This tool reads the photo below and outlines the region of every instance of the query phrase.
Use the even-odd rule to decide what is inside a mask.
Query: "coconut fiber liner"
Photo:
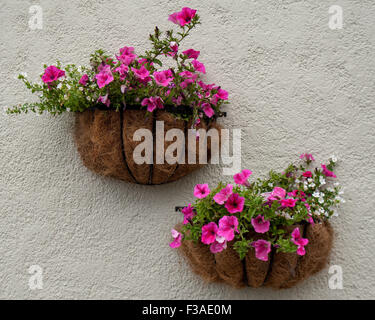
[[[272,249],[267,262],[256,259],[254,248],[250,248],[244,260],[240,260],[239,256],[232,246],[232,243],[228,243],[228,248],[219,253],[213,254],[209,251],[209,246],[191,241],[183,241],[179,249],[180,251],[188,260],[192,270],[203,278],[206,282],[224,282],[234,287],[239,288],[248,286],[256,288],[264,286],[279,289],[289,288],[301,282],[307,278],[323,269],[327,264],[333,241],[333,230],[328,222],[312,225],[309,224],[299,225],[300,231],[310,241],[305,248],[307,253],[303,256],[299,256],[295,253],[276,253],[276,249]],[[253,233],[250,237],[255,240],[262,239],[262,235]],[[297,226],[287,228],[289,233]],[[177,225],[177,230],[181,228],[181,225]]]
[[[176,119],[174,115],[164,110],[157,110],[147,117],[144,110],[129,109],[117,111],[95,108],[76,113],[75,130],[75,139],[78,150],[84,165],[91,170],[98,174],[113,177],[133,183],[155,185],[175,181],[191,172],[196,170],[203,166],[199,162],[199,144],[198,140],[191,145],[196,145],[196,164],[187,164],[189,150],[188,137],[188,129],[191,128],[191,123]],[[156,137],[156,121],[164,121],[164,134],[171,129],[180,129],[185,133],[185,163],[179,161],[175,164],[169,164],[165,161],[161,164],[157,164],[156,153],[156,140],[164,137]],[[137,142],[132,138],[137,129],[149,129],[153,134],[153,154],[149,155],[153,158],[153,164],[136,164],[133,158],[133,152],[136,147],[143,142],[144,138]],[[220,138],[220,128],[215,121],[208,123],[201,121],[200,128],[208,130],[212,128],[218,129]],[[211,138],[207,138],[207,147],[202,149],[207,153],[207,162],[211,157]],[[176,136],[173,141],[164,141],[164,153],[171,144],[176,143]],[[177,146],[182,149],[184,146]]]

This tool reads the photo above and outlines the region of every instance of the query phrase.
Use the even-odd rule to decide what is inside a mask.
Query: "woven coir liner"
[[[329,223],[326,222],[321,224],[310,225],[310,224],[298,226],[305,238],[308,238],[309,242],[305,248],[307,253],[303,256],[299,256],[295,253],[277,253],[274,247],[270,253],[268,261],[261,261],[255,257],[255,252],[253,248],[250,248],[245,258],[241,261],[236,251],[232,248],[232,243],[228,243],[228,248],[219,253],[213,254],[209,251],[209,246],[189,241],[183,241],[179,250],[186,256],[193,271],[208,282],[224,282],[234,287],[238,288],[248,286],[256,288],[259,287],[271,287],[275,289],[289,288],[301,282],[310,276],[320,271],[326,266],[331,249],[333,240],[333,231]],[[249,235],[252,239],[262,239],[263,235],[255,234]],[[297,226],[287,228],[289,233]],[[178,224],[177,229],[181,228]]]
[[[187,164],[189,148],[187,131],[191,128],[191,123],[176,119],[174,115],[164,110],[157,110],[147,117],[144,110],[130,109],[117,111],[113,110],[103,110],[99,108],[85,110],[81,113],[76,113],[75,132],[75,139],[79,153],[85,166],[91,170],[101,175],[113,177],[133,183],[155,185],[174,181],[204,166],[199,163],[199,147],[198,140],[191,145],[196,145],[196,164]],[[164,133],[171,129],[181,129],[185,134],[185,163],[168,164],[165,160],[161,165],[156,163],[156,121],[164,121]],[[153,154],[149,155],[153,158],[153,164],[136,164],[133,158],[133,152],[136,147],[143,142],[144,138],[140,141],[133,141],[133,134],[141,128],[150,130],[153,134]],[[198,129],[209,129],[214,128],[218,129],[220,138],[220,128],[214,120],[209,123],[202,121]],[[206,151],[207,161],[211,158],[211,139],[208,137]],[[164,141],[164,153],[170,145],[177,142],[175,137],[174,141]]]

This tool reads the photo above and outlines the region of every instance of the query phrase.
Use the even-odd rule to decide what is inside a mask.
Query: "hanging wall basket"
[[[249,250],[245,258],[242,261],[229,242],[227,249],[215,254],[211,253],[209,247],[201,243],[196,243],[192,241],[183,241],[179,250],[188,260],[192,270],[208,282],[223,282],[233,287],[239,288],[249,286],[255,288],[262,287],[271,287],[275,289],[279,289],[290,288],[301,282],[310,276],[320,271],[326,266],[331,249],[333,240],[333,231],[328,222],[313,225],[307,224],[299,225],[300,231],[310,241],[306,247],[306,254],[303,256],[299,256],[295,253],[277,253],[273,247],[269,261],[262,261],[256,258],[253,247]],[[255,233],[251,236],[261,239],[261,235]],[[175,229],[179,230],[182,225],[178,225]]]
[[[132,106],[123,111],[110,110],[101,108],[95,108],[76,113],[75,132],[75,139],[79,153],[85,166],[94,172],[101,175],[121,179],[132,183],[148,185],[157,185],[175,181],[203,166],[199,162],[199,154],[198,139],[196,145],[196,164],[188,164],[188,155],[187,130],[192,127],[192,122],[176,119],[175,115],[169,112],[168,109],[154,111],[150,116],[145,116],[145,110],[139,110],[139,106]],[[155,164],[155,127],[156,121],[163,121],[165,134],[169,129],[181,129],[185,134],[185,163],[168,164],[166,161],[162,164]],[[153,134],[154,145],[153,152],[153,164],[136,164],[133,158],[134,149],[143,141],[134,141],[133,136],[138,129],[149,129]],[[219,129],[219,140],[220,138],[220,128],[214,119],[209,122],[202,120],[199,128],[208,130],[212,128]],[[211,157],[211,140],[208,138],[206,151],[208,162]],[[171,144],[175,141],[164,141],[164,152]]]

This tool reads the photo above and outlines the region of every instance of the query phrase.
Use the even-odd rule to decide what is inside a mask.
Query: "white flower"
[[[309,183],[312,183],[313,181],[313,179],[311,178],[309,178],[307,179]]]
[[[295,184],[299,184],[301,181],[298,179],[296,179],[295,182]]]
[[[268,186],[272,188],[273,187],[273,183],[269,183]]]
[[[26,78],[28,76],[26,72],[22,72],[19,74]]]
[[[313,197],[318,198],[320,197],[320,192],[319,191],[315,191],[312,195]]]
[[[340,190],[338,194],[340,195],[343,195],[344,193],[344,191],[342,190],[341,191]]]
[[[321,204],[325,203],[324,202],[324,198],[323,197],[319,197],[318,202]]]
[[[325,210],[324,215],[327,217],[329,217],[328,211],[327,213]]]
[[[312,183],[308,186],[311,188],[315,188],[316,184],[315,186],[315,183]]]
[[[322,185],[326,184],[326,181],[323,176],[320,176],[319,179],[320,185]]]
[[[336,163],[337,161],[337,157],[334,155],[332,155],[331,159],[333,163]]]
[[[80,92],[81,91],[84,91],[84,88],[83,87],[79,87]]]
[[[57,85],[57,89],[61,89],[62,87],[62,83],[60,83]]]
[[[336,187],[338,187],[340,185],[339,182],[335,182],[334,185]]]
[[[325,189],[330,192],[334,192],[335,191],[332,187],[329,187]]]

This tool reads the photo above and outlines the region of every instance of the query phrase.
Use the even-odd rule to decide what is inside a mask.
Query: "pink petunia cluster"
[[[185,7],[179,12],[177,12],[170,15],[169,18],[170,21],[183,27],[188,24],[191,23],[192,19],[194,18],[196,14],[196,10],[186,7]]]

